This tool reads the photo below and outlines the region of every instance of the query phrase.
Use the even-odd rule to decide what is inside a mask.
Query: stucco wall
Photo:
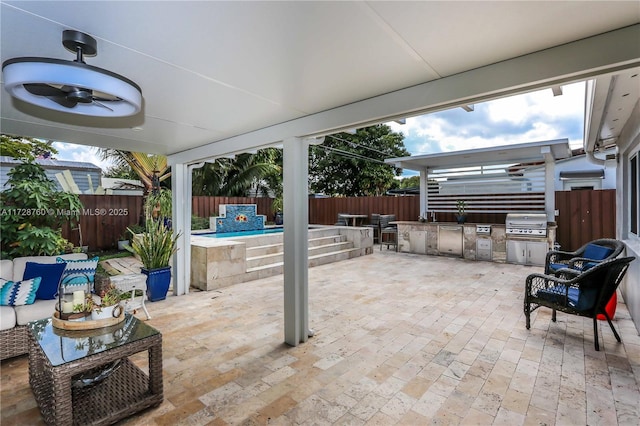
[[[629,158],[640,151],[640,100],[635,106],[630,118],[625,125],[617,142],[620,152],[617,170],[617,190],[616,203],[617,207],[616,228],[617,238],[623,240],[627,246],[626,255],[635,256],[636,260],[631,264],[624,281],[620,288],[622,295],[637,329],[640,335],[640,237],[630,232],[629,203],[630,198],[629,171]]]

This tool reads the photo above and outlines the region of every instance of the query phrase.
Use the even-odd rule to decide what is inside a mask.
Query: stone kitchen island
[[[398,251],[419,254],[453,256],[471,260],[483,260],[503,263],[507,262],[507,239],[515,239],[519,241],[546,242],[548,249],[553,248],[556,232],[556,224],[549,224],[547,228],[547,234],[545,238],[525,237],[508,237],[505,228],[505,224],[482,224],[470,223],[458,224],[454,222],[435,222],[397,221],[398,233]]]

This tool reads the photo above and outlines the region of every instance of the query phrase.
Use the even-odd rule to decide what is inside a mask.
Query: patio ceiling
[[[269,136],[258,135],[252,145],[304,134],[288,133],[281,123],[298,122],[313,115],[428,82],[454,77],[471,70],[640,23],[640,8],[633,2],[208,2],[2,1],[0,12],[1,61],[26,55],[72,60],[73,56],[62,47],[61,34],[64,29],[78,29],[98,39],[98,56],[86,58],[88,64],[108,69],[130,78],[141,86],[144,99],[143,112],[126,119],[108,121],[45,110],[14,100],[1,89],[1,130],[5,133],[84,144],[163,154],[172,154],[257,131],[273,129]],[[405,111],[388,107],[381,113],[370,109],[366,118],[353,119],[343,114],[326,126],[317,120],[312,130],[335,129]],[[451,108],[457,101],[452,98],[433,108]],[[504,97],[505,93],[497,91],[485,96]],[[425,106],[432,92],[422,96]]]

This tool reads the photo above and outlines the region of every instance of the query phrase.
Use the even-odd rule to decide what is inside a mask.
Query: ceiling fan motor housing
[[[95,55],[97,51],[96,41],[90,35],[66,29],[63,33],[63,45],[69,50],[77,53],[77,61],[72,61],[49,58],[29,57],[13,58],[4,62],[2,67],[5,88],[14,98],[45,108],[82,115],[104,117],[122,117],[136,114],[141,110],[142,96],[140,87],[129,79],[113,72],[86,64],[82,59],[83,55]],[[43,85],[47,88],[43,93],[39,93]],[[100,96],[95,95],[99,92]]]

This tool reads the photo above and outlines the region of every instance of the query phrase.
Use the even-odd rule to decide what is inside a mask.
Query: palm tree
[[[121,150],[100,148],[99,153],[103,160],[112,159],[117,167],[128,166],[137,174],[145,189],[145,194],[160,187],[160,182],[168,179],[171,175],[166,156],[160,155],[154,155],[138,152],[133,152]]]
[[[233,159],[219,159],[212,163],[208,163],[200,169],[195,169],[193,175],[193,195],[232,196],[247,196],[250,191],[255,191],[256,195],[266,196],[281,193],[282,151],[274,148],[268,148],[259,151],[255,154],[243,153],[238,155]]]

